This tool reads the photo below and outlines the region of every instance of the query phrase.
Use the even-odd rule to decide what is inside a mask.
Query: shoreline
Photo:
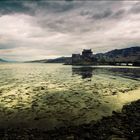
[[[10,128],[6,130],[0,128],[0,138],[4,139],[7,138],[11,138],[16,140],[20,140],[22,139],[26,140],[30,139],[35,140],[74,140],[84,140],[86,139],[91,140],[95,139],[96,140],[112,140],[119,139],[128,140],[130,139],[135,140],[139,140],[140,136],[139,132],[140,130],[140,119],[139,121],[140,113],[140,109],[139,111],[140,105],[140,98],[139,100],[132,102],[128,105],[124,105],[120,113],[114,111],[112,112],[112,116],[104,117],[100,120],[96,122],[93,122],[76,126],[72,126],[57,128],[54,130],[47,131],[44,129],[45,130],[37,129],[24,129],[16,128],[14,129]]]

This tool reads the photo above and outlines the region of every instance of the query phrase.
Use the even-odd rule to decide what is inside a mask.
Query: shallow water
[[[51,129],[55,127],[65,126],[70,125],[76,125],[100,119],[102,116],[106,116],[111,115],[112,110],[119,110],[122,105],[118,100],[118,96],[122,94],[126,94],[130,91],[140,88],[140,68],[136,67],[113,67],[109,66],[101,67],[88,67],[68,66],[60,64],[38,64],[34,63],[30,64],[29,63],[15,64],[2,63],[0,66],[0,121],[1,127],[13,126],[31,127],[35,127]]]

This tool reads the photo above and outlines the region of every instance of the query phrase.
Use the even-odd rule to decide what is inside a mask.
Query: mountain
[[[40,60],[28,61],[30,63],[66,63],[70,61],[71,61],[71,57],[58,57],[60,58],[52,59],[46,59]]]
[[[71,61],[71,57],[60,57],[58,58],[54,59],[50,59],[46,62],[49,63],[67,63]]]
[[[115,63],[120,62],[124,63],[126,62],[133,63],[137,63],[136,65],[138,64],[139,66],[140,62],[140,46],[136,46],[134,47],[127,48],[121,49],[117,49],[104,53],[99,53],[94,55],[94,56],[96,59],[98,64],[113,64],[115,61]],[[72,57],[58,57],[60,58],[52,59],[46,59],[40,60],[30,61],[28,62],[35,63],[59,63],[72,64]]]
[[[3,62],[8,62],[6,60],[0,59],[0,63]]]
[[[121,49],[117,49],[104,53],[100,53],[95,55],[96,59],[97,57],[98,62],[102,62],[100,61],[105,62],[131,62],[129,63],[134,62],[139,62],[140,64],[140,47],[138,46],[134,47],[133,47]]]
[[[47,61],[47,59],[42,59],[44,60],[37,60],[29,61],[25,61],[25,63],[46,63]]]

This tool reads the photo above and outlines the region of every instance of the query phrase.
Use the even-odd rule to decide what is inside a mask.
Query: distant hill
[[[125,62],[140,63],[140,46],[137,46],[128,48],[121,49],[117,49],[104,53],[99,53],[94,55],[94,56],[99,64],[107,64],[111,62]],[[71,64],[72,60],[72,58],[70,57],[58,57],[60,58],[52,59],[48,59],[40,60],[30,61],[28,62],[35,63],[62,63]]]
[[[58,57],[60,58],[52,59],[46,59],[40,60],[28,61],[30,64],[30,62],[33,63],[65,63],[71,61],[71,57]]]
[[[134,47],[133,47],[121,49],[117,49],[104,53],[100,53],[95,55],[95,56],[100,63],[100,61],[111,62],[140,62],[140,47],[138,46]]]
[[[6,60],[0,59],[0,63],[3,62],[8,62]]]
[[[25,63],[46,63],[47,61],[47,59],[42,59],[44,60],[37,60],[29,61],[25,61]]]
[[[60,57],[58,58],[54,59],[50,59],[46,62],[49,63],[65,63],[71,61],[71,57]]]

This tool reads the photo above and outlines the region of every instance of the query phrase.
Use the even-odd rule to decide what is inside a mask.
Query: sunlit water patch
[[[102,116],[106,116],[111,115],[112,110],[120,110],[123,104],[132,100],[140,99],[140,95],[138,92],[140,85],[139,81],[140,79],[140,68],[134,67],[89,67],[67,66],[60,64],[33,64],[0,64],[0,122],[1,126],[5,127],[10,126],[35,127],[44,127],[50,129],[57,127],[71,125],[76,125],[100,119]],[[138,90],[134,95],[134,91]]]

